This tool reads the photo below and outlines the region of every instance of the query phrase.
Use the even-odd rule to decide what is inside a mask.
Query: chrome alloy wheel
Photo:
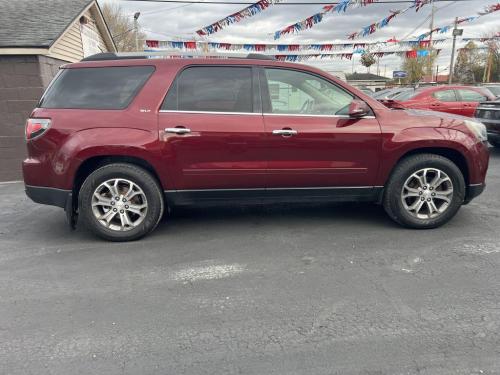
[[[413,173],[406,181],[402,189],[401,196],[403,206],[410,215],[419,219],[431,219],[439,216],[446,211],[451,203],[453,195],[453,184],[448,175],[439,169],[431,168],[425,168]]]
[[[92,197],[92,212],[100,224],[109,229],[117,231],[127,231],[133,229],[143,222],[146,216],[148,206],[146,196],[142,189],[137,184],[125,179],[110,179],[99,185],[95,190]]]

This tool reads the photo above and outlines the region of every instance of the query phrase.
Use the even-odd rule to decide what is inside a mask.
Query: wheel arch
[[[100,155],[87,158],[80,164],[75,173],[73,181],[73,197],[74,201],[77,201],[79,192],[82,185],[86,178],[94,171],[102,166],[114,163],[125,163],[135,165],[144,169],[150,173],[157,181],[160,187],[163,189],[163,185],[158,173],[151,163],[144,159],[136,156],[120,155]]]
[[[459,151],[453,148],[447,147],[420,147],[413,149],[409,150],[400,156],[399,158],[393,166],[390,173],[387,177],[387,181],[389,180],[393,172],[398,164],[404,159],[414,155],[423,154],[434,154],[439,155],[445,157],[453,162],[460,169],[465,181],[467,187],[470,180],[470,172],[466,157]]]

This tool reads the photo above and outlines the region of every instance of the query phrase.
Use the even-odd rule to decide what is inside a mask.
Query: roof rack
[[[100,53],[89,56],[80,61],[102,61],[111,60],[134,59],[149,59],[166,57],[177,58],[231,58],[246,59],[269,60],[275,60],[274,56],[253,53],[249,54],[221,53],[205,54],[197,52],[178,52],[156,51],[146,51],[142,52],[132,52],[110,53]]]

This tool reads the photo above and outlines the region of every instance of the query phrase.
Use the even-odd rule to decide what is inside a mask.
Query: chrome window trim
[[[175,110],[160,110],[159,113],[181,113],[202,114],[211,114],[232,115],[254,115],[262,116],[262,112],[230,112],[210,111],[195,111]]]
[[[263,113],[263,115],[268,116],[282,116],[303,117],[321,117],[336,118],[357,119],[374,119],[377,117],[371,115],[367,116],[357,117],[352,117],[348,115],[329,115],[307,114],[297,114],[277,113]]]
[[[204,114],[231,115],[237,115],[270,116],[282,116],[305,117],[326,117],[330,118],[363,119],[375,119],[375,116],[351,117],[347,115],[326,115],[304,114],[297,114],[275,113],[268,113],[246,112],[231,112],[209,111],[195,111],[173,110],[160,110],[159,113],[181,113]]]

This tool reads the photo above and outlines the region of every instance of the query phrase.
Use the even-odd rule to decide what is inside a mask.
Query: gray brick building
[[[98,52],[117,51],[96,0],[0,0],[0,95],[0,181],[20,180],[22,176],[21,162],[25,155],[24,126],[26,121],[41,95],[56,73],[61,65],[81,60],[85,56]]]

